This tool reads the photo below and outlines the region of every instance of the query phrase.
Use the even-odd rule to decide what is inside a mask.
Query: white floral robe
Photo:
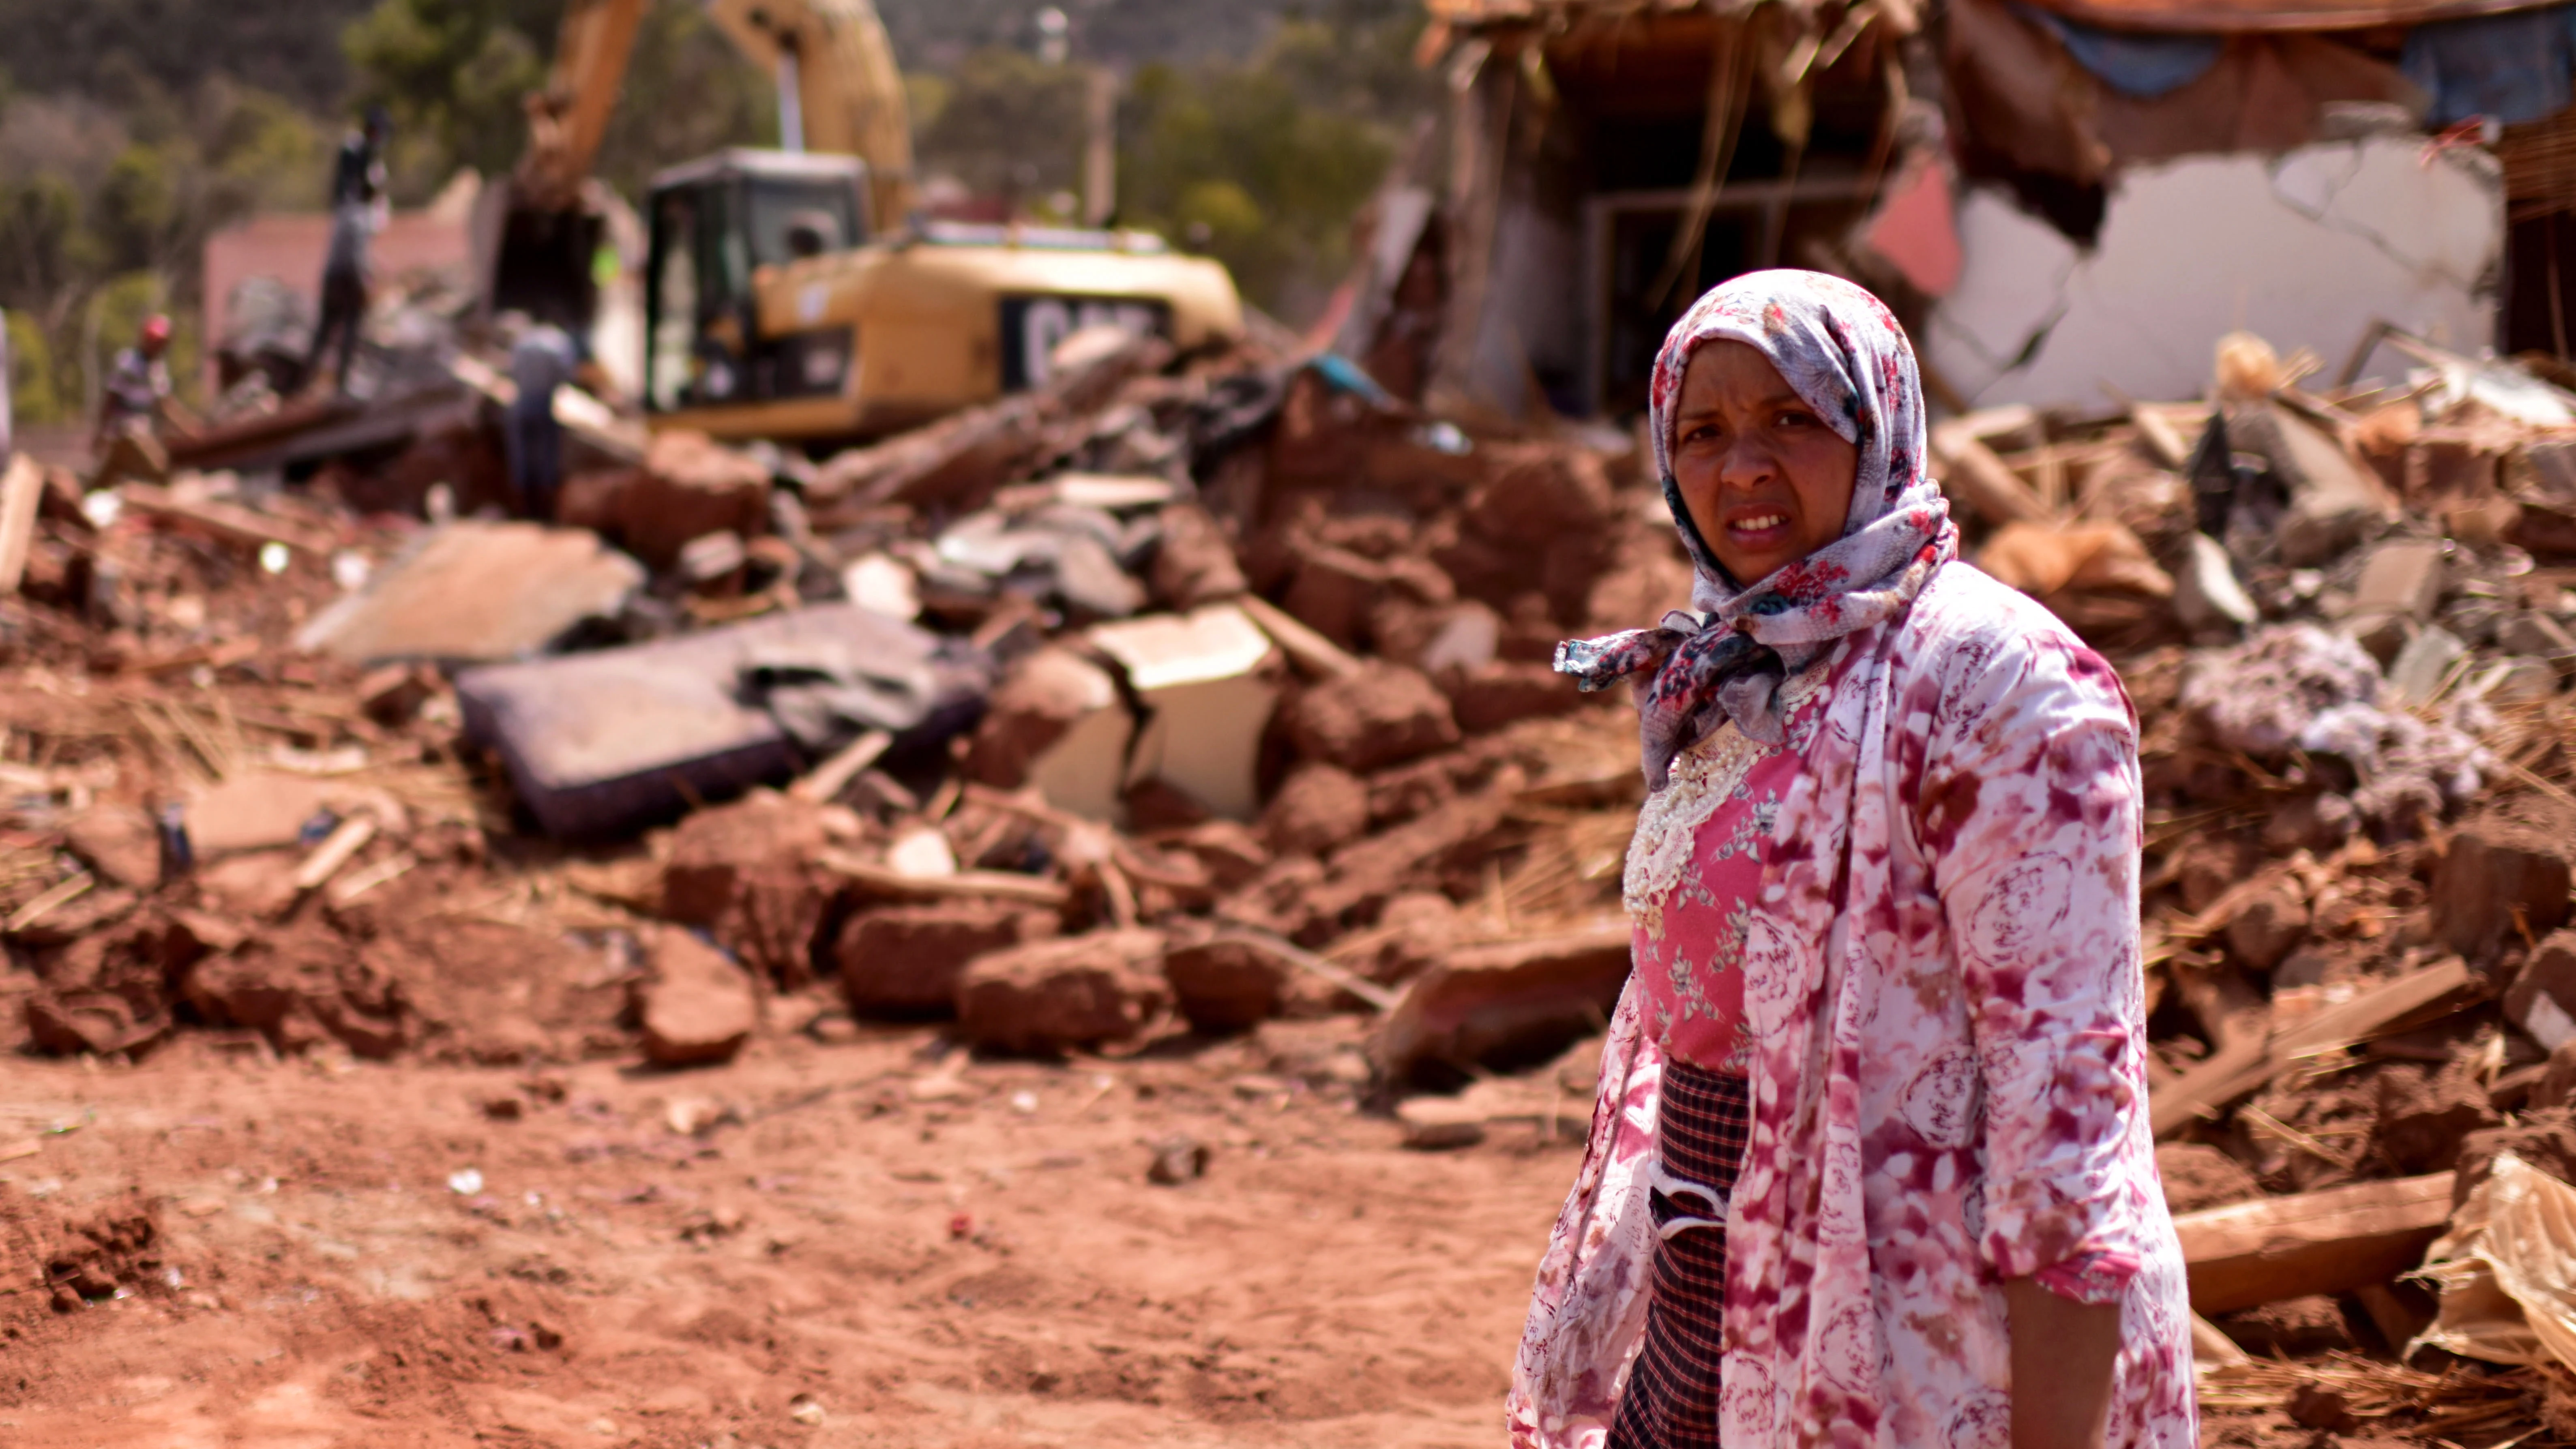
[[[2009,1333],[2000,1284],[2044,1273],[2061,1291],[2071,1275],[2123,1310],[2107,1445],[2189,1449],[2197,1440],[2183,1265],[2155,1172],[2148,1114],[2137,900],[2141,823],[2136,720],[2113,670],[2035,603],[1960,562],[1944,564],[1905,614],[1842,639],[1829,663],[1829,700],[1779,817],[1745,957],[1747,1014],[1759,1044],[1751,1063],[1753,1134],[1728,1210],[1729,1259],[1721,1427],[1730,1446],[1883,1446],[1887,1449],[2009,1449]],[[1645,1181],[1654,1159],[1660,1055],[1638,1024],[1634,986],[1613,1021],[1588,1149],[1543,1261],[1506,1411],[1519,1449],[1591,1449],[1602,1442],[1644,1326],[1651,1241]]]

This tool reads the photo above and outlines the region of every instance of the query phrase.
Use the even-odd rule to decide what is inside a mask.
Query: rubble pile
[[[1471,436],[1393,401],[1351,370],[1257,352],[1176,360],[1162,343],[1094,332],[1067,339],[1049,386],[823,461],[676,432],[641,441],[613,418],[572,427],[572,471],[552,524],[497,518],[489,415],[413,431],[404,452],[334,453],[299,487],[268,467],[86,476],[24,463],[8,485],[33,491],[22,586],[0,606],[9,690],[10,825],[0,887],[14,1025],[38,1052],[143,1055],[183,1033],[256,1054],[314,1048],[503,1061],[617,1053],[669,1068],[728,1059],[761,1032],[944,1017],[973,1044],[1007,1052],[1129,1051],[1171,1031],[1240,1032],[1276,1016],[1385,1011],[1405,984],[1480,943],[1614,916],[1619,846],[1637,789],[1632,733],[1620,713],[1560,687],[1545,661],[1560,636],[1621,623],[1687,582],[1623,441]],[[1532,978],[1540,1000],[1474,1049],[1422,1056],[1426,1079],[1496,1054],[1549,1055],[1597,1024],[1618,990],[1593,953]],[[214,426],[265,433],[280,455],[312,446],[264,399]],[[467,353],[445,368],[468,391],[505,401],[506,385]]]
[[[0,898],[11,1022],[37,1052],[143,1054],[185,1032],[225,1050],[415,1053],[497,1063],[605,1054],[672,1069],[728,1060],[767,1031],[844,1039],[876,1022],[938,1020],[983,1050],[1060,1057],[1336,1013],[1366,1017],[1377,1096],[1422,1148],[1470,1144],[1509,1123],[1578,1138],[1628,951],[1616,884],[1640,789],[1632,717],[1549,672],[1558,639],[1649,620],[1688,596],[1688,573],[1630,439],[1574,429],[1472,435],[1389,397],[1345,364],[1259,350],[1178,359],[1152,340],[1077,334],[1044,387],[827,459],[635,429],[573,394],[574,469],[551,524],[453,514],[502,493],[479,417],[412,431],[405,451],[335,455],[300,489],[261,469],[99,479],[19,462],[0,485],[6,728]],[[2075,417],[2004,408],[1945,420],[1933,447],[1976,562],[2051,607],[2119,666],[2143,723],[2150,1106],[2212,1359],[2248,1441],[2299,1419],[2242,1356],[2344,1354],[2300,1382],[2358,1425],[2412,1433],[2535,1408],[2545,1387],[2530,1374],[2327,1382],[2410,1344],[2476,1356],[2491,1328],[2410,1276],[2442,1236],[2501,1283],[2554,1200],[2531,1182],[2576,1178],[2576,754],[2565,688],[2576,665],[2576,399],[2526,372],[2395,338],[2422,367],[2403,389],[2323,389],[2241,337],[2222,349],[2212,398]],[[496,381],[464,358],[448,370],[488,400]]]
[[[2152,1055],[2145,1064],[2162,1173],[2192,1273],[2213,1441],[2254,1443],[2321,1430],[2428,1442],[2529,1426],[2558,1389],[2531,1371],[2420,1373],[2449,1354],[2519,1365],[2554,1308],[2508,1286],[2545,1280],[2576,1246],[2522,1218],[2523,1238],[2466,1235],[2492,1218],[2487,1185],[2510,1173],[2575,1180],[2576,931],[2566,930],[2576,843],[2576,742],[2565,689],[2576,666],[2576,554],[2561,454],[2576,438],[2576,399],[2512,364],[2473,361],[2395,336],[2419,368],[2403,388],[2312,390],[2255,338],[2222,345],[2211,399],[2071,419],[2006,408],[1948,420],[1933,441],[1977,562],[2052,608],[2118,664],[2141,718],[2148,821],[2142,913]],[[2471,1253],[2489,1276],[2460,1292]]]

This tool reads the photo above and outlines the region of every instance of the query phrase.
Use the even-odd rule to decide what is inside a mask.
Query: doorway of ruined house
[[[1864,175],[1829,175],[1815,179],[1736,182],[1713,194],[1691,258],[1659,295],[1677,245],[1686,247],[1694,195],[1688,189],[1599,193],[1585,200],[1586,270],[1597,332],[1586,349],[1590,365],[1585,403],[1595,416],[1622,416],[1645,410],[1653,361],[1666,333],[1699,294],[1730,278],[1757,269],[1838,263],[1840,243],[1867,214],[1873,185]]]

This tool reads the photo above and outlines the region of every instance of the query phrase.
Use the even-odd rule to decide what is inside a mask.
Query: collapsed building
[[[1390,369],[1445,400],[1510,415],[1629,416],[1640,410],[1654,348],[1688,301],[1724,277],[1764,266],[1813,266],[1878,289],[1921,341],[1928,389],[1952,411],[2015,403],[2097,412],[2125,398],[2187,396],[2219,337],[2240,328],[2322,357],[2342,380],[2403,375],[2409,364],[2367,335],[2377,321],[2471,354],[2486,347],[2567,355],[2562,215],[2571,203],[2564,151],[2570,64],[2563,11],[2542,6],[1958,0],[1950,4],[1707,5],[1656,0],[1434,0],[1420,56],[1449,82],[1445,148],[1429,146],[1379,201],[1373,259],[1339,331],[1351,356],[1415,355]]]

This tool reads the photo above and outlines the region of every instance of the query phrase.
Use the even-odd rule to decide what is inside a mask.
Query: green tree
[[[923,171],[952,174],[976,193],[1006,197],[1020,208],[1077,185],[1084,132],[1086,78],[1079,68],[1049,65],[1022,51],[989,47],[971,55],[937,87],[941,98],[936,114],[918,128],[917,163]]]
[[[34,317],[14,310],[6,315],[12,414],[16,422],[33,425],[54,424],[71,420],[73,411],[61,389],[54,356],[46,332]]]
[[[1313,311],[1348,266],[1351,219],[1377,188],[1404,132],[1429,101],[1428,82],[1410,65],[1409,50],[1418,20],[1372,0],[1358,0],[1321,19],[1290,21],[1254,61],[1186,67],[1149,65],[1136,74],[1121,112],[1120,190],[1122,218],[1207,251],[1227,264],[1247,298],[1294,321]]]

